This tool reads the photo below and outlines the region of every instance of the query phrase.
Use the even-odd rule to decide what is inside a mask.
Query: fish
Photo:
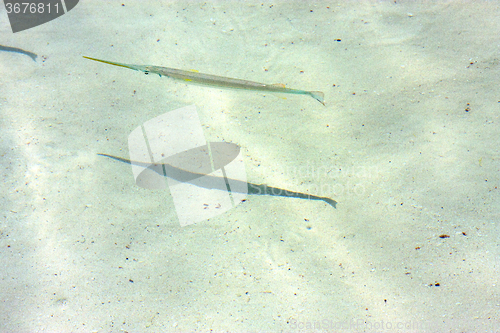
[[[0,51],[13,52],[23,54],[29,56],[32,60],[36,62],[37,54],[18,48],[1,45],[0,46]]]
[[[267,84],[244,80],[201,73],[193,71],[189,71],[165,67],[146,65],[139,65],[114,62],[83,56],[83,58],[112,65],[143,72],[147,74],[151,73],[160,75],[183,81],[189,83],[193,83],[213,87],[228,88],[248,90],[281,93],[304,95],[310,96],[325,106],[324,93],[320,91],[310,91],[287,88],[283,85],[277,84]]]
[[[159,174],[173,179],[182,182],[209,189],[228,191],[227,184],[231,184],[231,191],[238,193],[247,193],[253,195],[265,195],[323,201],[336,209],[337,201],[327,197],[323,197],[305,193],[297,192],[269,186],[265,184],[256,184],[234,179],[230,179],[222,178],[224,180],[222,183],[220,177],[188,171],[165,163],[149,163],[134,161],[124,158],[102,153],[96,155],[107,157],[127,164],[134,165],[150,169]],[[248,192],[244,192],[239,189],[245,189],[245,184]],[[198,180],[203,176],[203,181]]]

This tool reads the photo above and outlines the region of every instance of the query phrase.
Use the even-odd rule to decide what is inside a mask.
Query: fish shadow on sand
[[[31,52],[18,48],[1,45],[0,46],[0,51],[11,52],[22,54],[29,56],[32,60],[36,62],[37,54]]]
[[[151,170],[162,176],[171,178],[179,182],[191,184],[195,186],[207,189],[254,195],[265,195],[283,197],[296,198],[312,200],[320,200],[335,208],[337,203],[336,201],[330,198],[273,187],[262,184],[256,184],[236,179],[232,179],[188,171],[166,163],[148,163],[135,161],[107,154],[98,154],[124,163],[137,166]]]

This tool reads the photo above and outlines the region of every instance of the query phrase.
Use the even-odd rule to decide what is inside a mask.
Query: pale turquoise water
[[[0,52],[0,95],[3,192],[0,243],[2,298],[0,331],[98,332],[277,331],[394,331],[402,324],[413,324],[416,331],[470,331],[499,330],[498,169],[499,59],[497,4],[493,3],[416,4],[395,2],[305,3],[294,2],[134,3],[86,1],[57,20],[13,35],[2,6],[1,45],[16,47],[39,54],[36,63],[23,54]],[[127,137],[136,127],[161,114],[195,104],[206,140],[239,144],[249,182],[331,197],[339,202],[336,210],[322,202],[252,195],[234,209],[181,229],[169,190],[154,191],[137,187],[129,167],[98,156],[97,152],[128,157]],[[84,60],[83,55],[121,62],[165,66],[268,83],[283,83],[292,88],[325,91],[326,107],[309,97],[214,89],[185,84]]]

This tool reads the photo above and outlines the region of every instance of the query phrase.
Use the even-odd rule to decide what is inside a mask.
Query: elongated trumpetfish
[[[325,105],[324,98],[324,93],[319,91],[309,91],[287,88],[282,85],[274,84],[267,84],[244,80],[194,72],[171,68],[157,66],[143,65],[127,64],[109,61],[83,56],[84,58],[112,65],[126,68],[143,72],[147,74],[152,73],[184,81],[188,83],[195,83],[213,87],[230,88],[249,90],[271,92],[304,95],[308,95]]]

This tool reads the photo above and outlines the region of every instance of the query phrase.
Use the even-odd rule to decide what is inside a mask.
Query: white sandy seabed
[[[0,52],[1,172],[3,177],[0,231],[1,332],[47,332],[288,331],[399,331],[428,332],[499,331],[499,148],[500,75],[498,3],[492,2],[330,2],[121,2],[82,1],[61,18],[13,35],[3,7],[0,44],[38,53],[37,62],[20,53]],[[167,112],[195,104],[206,140],[239,144],[249,182],[329,197],[338,201],[337,210],[321,201],[251,195],[237,207],[199,223],[180,227],[169,189],[153,191],[136,186],[129,166],[96,154],[104,153],[128,158],[127,136],[141,124]],[[284,83],[293,88],[325,91],[326,107],[309,97],[217,89],[191,85],[86,60],[82,55],[120,62],[166,66],[267,83]]]

